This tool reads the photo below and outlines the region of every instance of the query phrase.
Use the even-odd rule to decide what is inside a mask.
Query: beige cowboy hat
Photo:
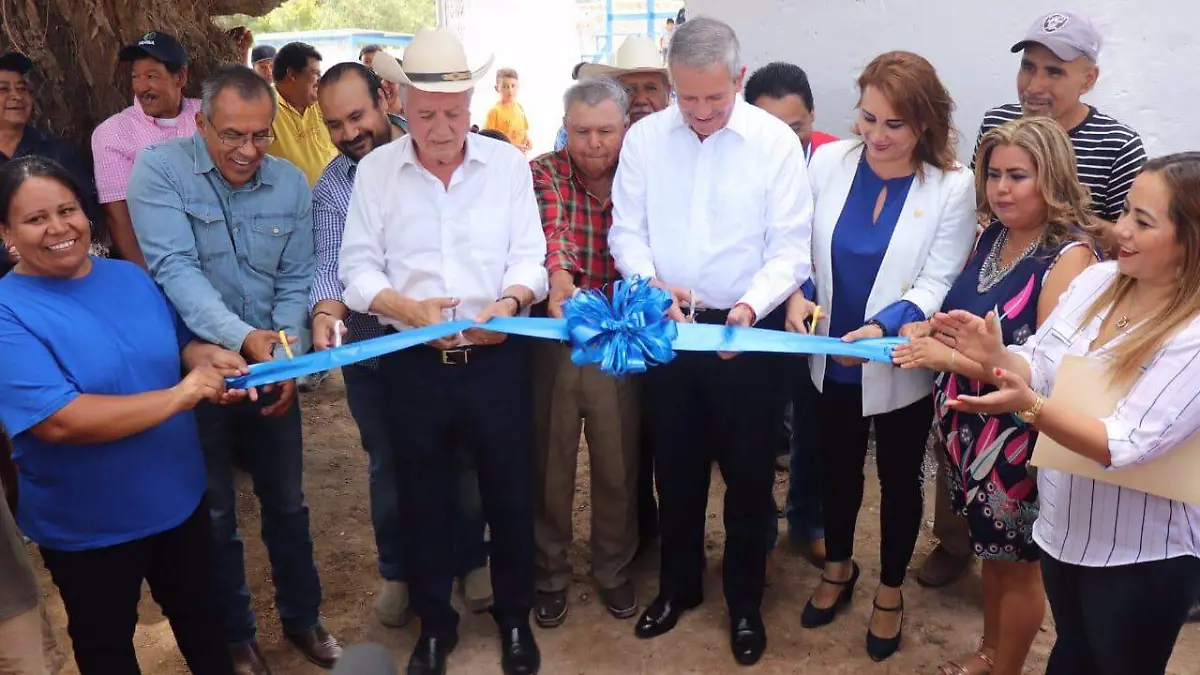
[[[469,67],[465,51],[460,41],[454,33],[444,28],[434,29],[422,28],[415,36],[406,48],[401,61],[383,51],[377,53],[372,62],[372,68],[381,78],[429,92],[452,93],[464,92],[474,87],[485,75],[492,65],[495,55],[489,56],[484,66],[472,71]]]
[[[639,72],[653,72],[666,74],[667,70],[663,64],[659,49],[651,38],[646,36],[630,36],[625,39],[616,54],[615,65],[587,63],[578,69],[577,76],[582,78],[607,75],[616,77],[625,74]]]

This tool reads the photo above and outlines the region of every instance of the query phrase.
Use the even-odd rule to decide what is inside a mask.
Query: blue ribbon
[[[890,364],[892,348],[907,341],[902,338],[865,339],[850,344],[835,338],[763,329],[674,322],[665,315],[672,302],[668,293],[640,278],[630,282],[616,281],[611,301],[597,290],[579,292],[564,305],[564,320],[531,317],[495,318],[484,324],[487,330],[541,339],[569,341],[573,344],[572,361],[579,365],[596,365],[605,372],[617,376],[644,372],[650,367],[670,362],[677,351],[731,352],[755,352],[855,357]],[[228,387],[236,389],[263,386],[365,361],[456,334],[464,330],[481,325],[467,319],[418,328],[292,358],[250,365],[249,374],[227,380]]]

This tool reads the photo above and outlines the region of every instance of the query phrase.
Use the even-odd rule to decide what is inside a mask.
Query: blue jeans
[[[359,430],[362,445],[369,457],[369,489],[371,517],[378,552],[380,576],[386,581],[407,582],[404,557],[406,530],[402,524],[396,477],[397,456],[388,438],[385,383],[378,370],[360,366],[347,366],[342,369],[349,408]],[[484,538],[485,526],[476,472],[468,452],[461,448],[455,452],[460,468],[457,484],[458,497],[456,519],[460,534],[456,548],[458,564],[454,574],[461,577],[487,563],[487,544]]]
[[[810,378],[808,368],[800,368],[793,376],[795,383],[792,393],[792,401],[787,413],[791,444],[789,460],[789,485],[785,507],[790,542],[799,542],[825,538],[822,503],[819,441],[816,431],[815,407],[817,392]],[[769,547],[775,547],[778,536],[778,528],[774,511],[767,532]]]
[[[217,602],[223,617],[227,642],[231,645],[243,645],[255,639],[257,620],[251,606],[251,595],[245,576],[243,545],[237,531],[236,492],[232,460],[235,453],[243,459],[261,506],[261,534],[269,556],[275,588],[276,607],[286,634],[302,633],[318,627],[322,592],[313,556],[313,544],[302,486],[303,451],[301,418],[298,400],[280,417],[261,416],[264,401],[222,406],[203,403],[195,410],[206,460],[208,480],[207,498],[212,522],[214,562],[213,577]],[[268,394],[265,403],[275,400]]]

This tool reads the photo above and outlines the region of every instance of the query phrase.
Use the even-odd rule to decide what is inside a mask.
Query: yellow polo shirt
[[[281,96],[277,96],[279,109],[272,126],[272,133],[276,137],[268,149],[269,154],[286,160],[294,164],[304,172],[311,187],[315,185],[326,166],[339,154],[331,140],[318,105],[311,105],[302,113],[298,111]]]

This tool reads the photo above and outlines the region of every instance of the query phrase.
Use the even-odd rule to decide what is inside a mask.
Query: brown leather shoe
[[[332,668],[342,655],[342,648],[336,638],[331,635],[322,627],[319,626],[313,630],[299,634],[290,634],[285,637],[311,662],[324,668]]]
[[[229,647],[229,651],[233,662],[235,675],[271,675],[271,671],[264,658],[257,642],[253,640],[250,644]]]
[[[621,619],[631,618],[637,613],[638,605],[635,588],[631,582],[627,582],[613,589],[600,589],[599,593],[609,613],[616,618]]]
[[[945,586],[959,579],[968,569],[972,559],[972,555],[962,556],[954,556],[939,544],[930,553],[922,565],[917,576],[918,583],[922,586],[930,588],[937,588]]]

